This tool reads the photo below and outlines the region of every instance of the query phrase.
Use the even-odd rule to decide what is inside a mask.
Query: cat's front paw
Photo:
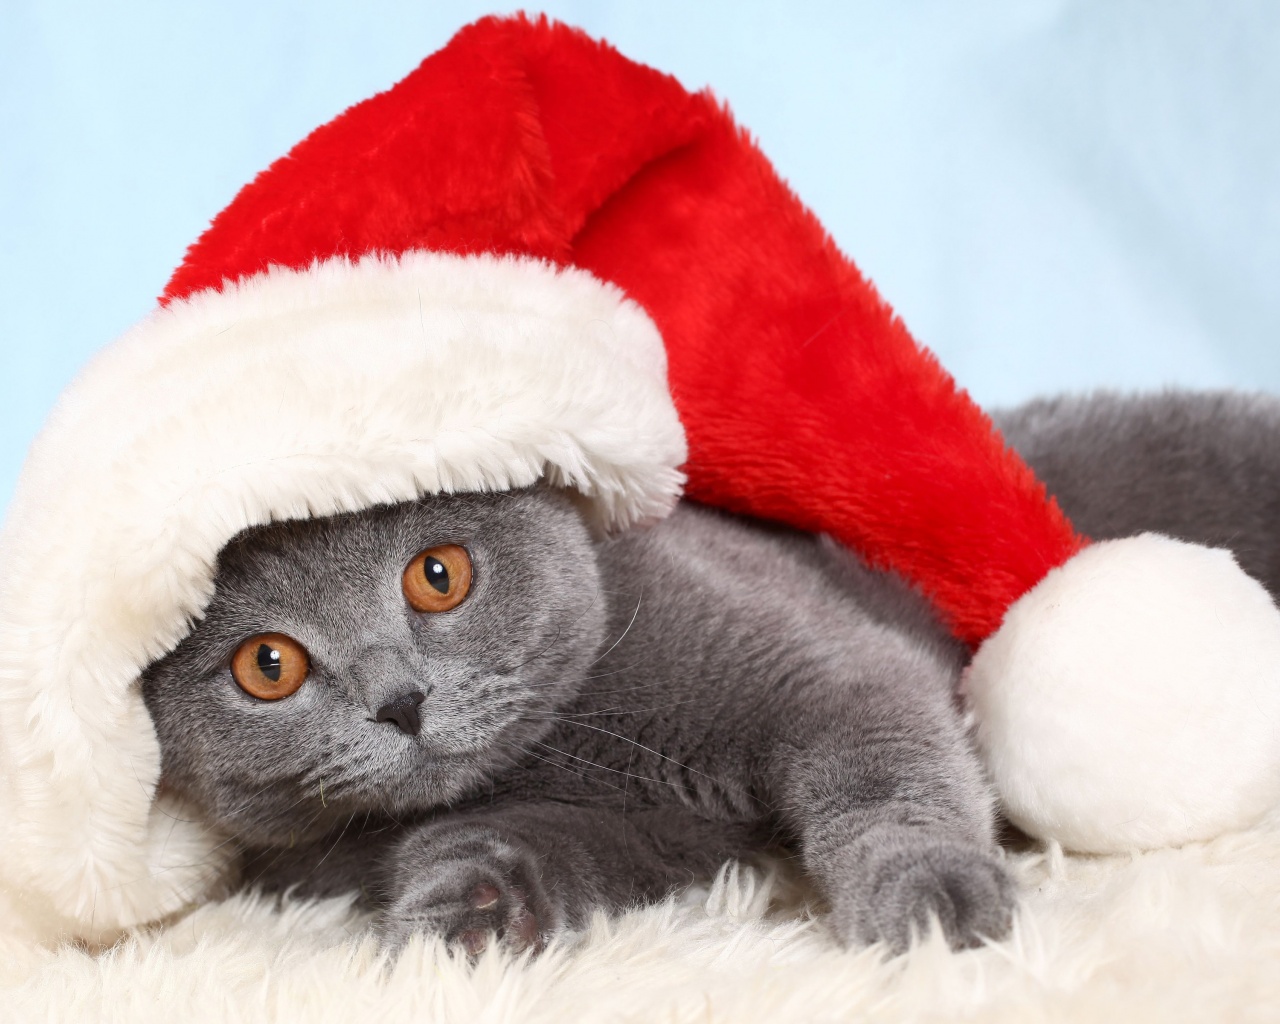
[[[374,926],[384,946],[397,951],[415,934],[437,935],[476,957],[493,942],[511,952],[540,951],[550,936],[559,929],[563,916],[544,888],[535,858],[529,852],[496,839],[486,842],[468,842],[466,851],[432,848],[438,844],[425,843],[399,859],[394,897],[380,912]]]
[[[971,843],[910,828],[901,828],[863,844],[849,877],[833,898],[834,927],[846,944],[884,942],[894,953],[906,950],[915,936],[923,936],[936,920],[952,949],[972,948],[986,939],[1002,939],[1010,930],[1016,902],[1016,887],[996,855]]]

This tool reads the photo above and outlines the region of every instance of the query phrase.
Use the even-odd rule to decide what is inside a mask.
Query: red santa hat
[[[519,487],[543,479],[580,491],[601,531],[620,530],[663,516],[680,496],[830,534],[876,565],[903,575],[931,598],[944,622],[977,651],[965,682],[979,742],[1010,818],[1030,833],[1090,852],[1181,842],[1252,824],[1280,795],[1280,614],[1226,554],[1150,536],[1092,546],[1078,535],[1022,461],[835,245],[719,103],[564,26],[513,17],[472,24],[400,83],[325,124],[243,189],[190,250],[153,314],[97,357],[63,398],[30,454],[0,544],[0,908],[14,933],[100,937],[196,901],[216,880],[228,846],[160,786],[158,745],[139,693],[139,670],[175,645],[210,599],[216,553],[239,530],[275,519],[323,515],[436,492]]]

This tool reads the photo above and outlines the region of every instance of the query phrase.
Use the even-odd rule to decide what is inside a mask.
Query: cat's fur
[[[540,488],[510,494],[446,496],[329,519],[261,527],[231,542],[219,560],[216,597],[187,640],[144,674],[144,695],[162,743],[164,780],[245,845],[245,881],[318,893],[358,889],[379,909],[378,929],[392,945],[418,930],[440,933],[475,951],[494,933],[514,948],[530,947],[596,908],[649,900],[713,871],[724,860],[769,846],[792,851],[830,906],[834,931],[847,942],[882,940],[899,949],[935,916],[955,946],[1006,932],[1015,895],[994,847],[991,800],[952,697],[965,656],[915,593],[821,539],[685,505],[656,527],[595,545],[568,495]],[[1276,416],[1274,405],[1234,397],[1166,398],[1137,403],[1108,399],[1027,407],[1001,421],[1084,530],[1100,537],[1153,528],[1204,541],[1246,532],[1258,555],[1245,565],[1275,565],[1264,536],[1270,513],[1249,482],[1280,479],[1247,421]],[[227,662],[242,639],[266,631],[288,633],[311,652],[312,676],[296,695],[275,703],[257,702],[234,684]],[[424,616],[409,609],[399,586],[403,568],[419,550],[443,543],[463,543],[476,563],[473,593],[454,611]],[[416,688],[425,694],[417,737],[373,717],[384,702]],[[1224,460],[1239,468],[1237,494],[1217,480]]]
[[[899,946],[935,912],[957,943],[1004,931],[1013,894],[991,846],[991,802],[951,701],[962,655],[912,593],[814,537],[745,522],[686,504],[660,525],[594,547],[574,504],[562,491],[536,489],[504,494],[454,496],[254,531],[227,547],[220,562],[216,597],[194,634],[148,673],[144,691],[164,750],[164,780],[254,847],[248,877],[324,891],[361,887],[384,907],[381,930],[393,940],[426,928],[474,945],[491,926],[520,946],[582,918],[591,908],[653,898],[714,870],[722,861],[776,841],[793,847],[836,911],[837,928],[848,940],[884,938]],[[288,633],[311,652],[313,675],[296,695],[276,703],[259,702],[236,687],[226,661],[243,638],[265,630]],[[403,568],[421,549],[448,542],[465,544],[475,564],[472,593],[454,612],[421,615],[408,608],[399,586]],[[415,688],[425,693],[418,737],[372,718],[383,702]]]
[[[1150,531],[1233,551],[1242,568],[1266,587],[1274,598],[1280,597],[1280,397],[1222,391],[1198,393],[1167,392],[1131,397],[1110,393],[1037,400],[993,416],[1008,442],[1024,456],[1082,533],[1099,540]]]

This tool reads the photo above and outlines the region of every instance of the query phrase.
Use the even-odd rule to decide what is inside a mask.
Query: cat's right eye
[[[231,663],[232,674],[239,686],[247,693],[262,700],[277,700],[290,696],[299,689],[309,674],[309,657],[302,645],[284,634],[270,633],[253,637],[241,644],[233,656]]]

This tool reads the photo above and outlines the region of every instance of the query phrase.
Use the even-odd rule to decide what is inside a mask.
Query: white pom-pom
[[[982,645],[969,670],[965,687],[976,722],[976,736],[1010,820],[1025,831],[1077,851],[1101,853],[1182,843],[1248,827],[1280,801],[1280,614],[1263,587],[1240,570],[1230,553],[1149,534],[1094,544],[1051,573],[1010,608],[1000,629]]]

